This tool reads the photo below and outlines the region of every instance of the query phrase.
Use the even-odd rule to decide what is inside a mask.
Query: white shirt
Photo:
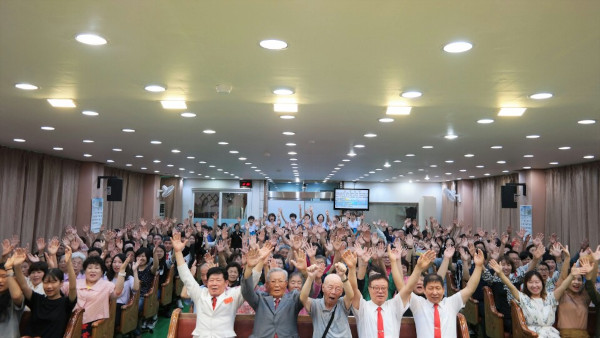
[[[361,224],[361,220],[358,218],[357,218],[353,221],[349,219],[348,220],[347,222],[349,226],[353,229],[357,229],[357,227]]]
[[[195,304],[194,312],[197,314],[196,319],[196,326],[192,334],[194,338],[213,338],[236,337],[234,329],[234,324],[237,310],[244,302],[240,287],[229,288],[222,294],[217,297],[216,305],[214,311],[212,305],[212,298],[207,288],[199,285],[193,277],[186,265],[179,265],[178,269],[180,277],[187,289],[188,294]],[[257,282],[261,275],[253,271],[252,280]]]
[[[417,337],[434,337],[434,304],[428,300],[413,293],[411,296],[409,304],[413,315],[417,333]],[[457,338],[457,330],[456,326],[458,313],[464,306],[461,294],[462,293],[458,292],[451,297],[445,298],[439,303],[438,310],[440,317],[442,338]]]
[[[404,305],[399,294],[398,294],[381,305],[382,310],[381,310],[384,326],[384,338],[395,338],[399,337],[402,317],[404,313],[408,308],[408,305]],[[357,328],[359,337],[377,337],[377,310],[378,306],[372,301],[367,301],[361,297],[359,309],[353,308],[353,312],[356,318]]]

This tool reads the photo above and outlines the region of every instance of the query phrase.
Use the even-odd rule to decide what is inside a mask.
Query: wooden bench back
[[[101,319],[93,322],[92,327],[92,338],[112,338],[114,335],[114,330],[116,311],[116,299],[110,297],[109,304],[109,318]]]
[[[497,310],[493,293],[490,287],[486,286],[483,287],[484,297],[484,312],[486,333],[488,337],[493,338],[502,338],[505,336],[503,323],[504,315]]]
[[[538,334],[527,327],[523,312],[517,302],[514,299],[510,301],[511,306],[512,328],[513,338],[536,337],[538,337]]]
[[[151,289],[144,296],[144,303],[142,313],[142,318],[147,319],[154,317],[158,313],[159,307],[158,296],[159,278],[159,274],[155,275]]]
[[[140,294],[139,289],[136,293],[135,291],[127,304],[121,306],[121,314],[120,325],[117,329],[117,332],[124,335],[136,329],[138,321],[139,310],[138,307]]]
[[[160,305],[162,306],[166,306],[170,304],[171,304],[172,300],[174,285],[175,265],[173,264],[169,270],[168,273],[167,277],[164,283],[162,283],[161,288],[161,292]]]
[[[65,333],[63,338],[81,338],[82,324],[84,309],[78,309],[73,311],[69,319]]]

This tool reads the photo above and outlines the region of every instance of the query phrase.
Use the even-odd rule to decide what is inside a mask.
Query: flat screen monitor
[[[334,194],[334,209],[339,210],[369,210],[369,189],[335,189]]]

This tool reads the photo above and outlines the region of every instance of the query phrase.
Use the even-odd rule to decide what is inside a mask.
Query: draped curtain
[[[127,222],[136,221],[142,217],[143,209],[143,198],[144,174],[132,172],[115,168],[105,167],[104,171],[104,175],[109,176],[116,176],[123,179],[122,201],[118,202],[110,202],[106,201],[106,195],[103,196],[106,202],[104,204],[104,224],[109,229],[122,228]]]
[[[61,234],[65,225],[75,225],[77,197],[80,167],[80,162],[58,158],[47,155],[3,147],[0,148],[0,239],[9,238],[16,234],[20,239],[23,246],[28,243],[35,244],[35,238],[41,237],[48,238]]]
[[[545,236],[556,233],[562,243],[570,245],[572,253],[577,251],[582,240],[588,239],[592,246],[600,243],[600,161],[584,164],[550,169],[546,170],[545,180],[546,184],[546,218]]]
[[[510,224],[516,232],[519,228],[519,215],[518,208],[511,209],[505,208],[501,208],[501,187],[507,183],[518,183],[518,174],[511,175],[501,176],[473,180],[473,229],[475,230],[480,227],[487,231],[496,230],[500,233],[506,230]]]
[[[165,203],[165,218],[174,218],[182,219],[182,201],[182,178],[171,177],[173,178],[161,178],[161,187],[164,185],[169,186],[173,185],[175,188],[172,194],[164,198],[161,197]],[[187,214],[184,216],[187,217]]]

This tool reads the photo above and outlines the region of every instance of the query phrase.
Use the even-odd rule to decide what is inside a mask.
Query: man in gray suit
[[[255,322],[251,338],[299,338],[297,326],[297,317],[303,306],[299,299],[299,292],[296,290],[286,294],[288,281],[288,276],[287,271],[279,268],[273,268],[267,273],[266,280],[266,285],[269,293],[254,291],[251,276],[254,262],[247,261],[241,286],[241,291],[244,298],[256,313],[255,318]],[[302,250],[302,256],[298,256],[298,261],[304,261],[301,265],[305,268],[305,264],[306,256]]]

